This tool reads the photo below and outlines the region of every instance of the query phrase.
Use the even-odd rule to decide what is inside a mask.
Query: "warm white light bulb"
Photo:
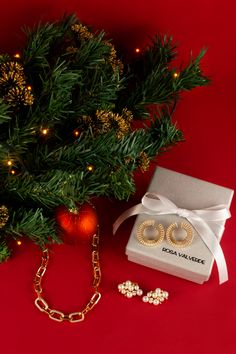
[[[49,130],[46,128],[42,129],[41,131],[43,135],[47,135]]]

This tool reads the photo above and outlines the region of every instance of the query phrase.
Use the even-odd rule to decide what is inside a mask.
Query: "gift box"
[[[136,206],[125,213],[117,223],[123,222],[125,218],[132,215],[139,214],[136,219],[126,249],[126,253],[129,260],[145,266],[149,267],[201,284],[209,279],[211,273],[214,260],[216,260],[218,268],[221,283],[227,280],[227,269],[223,253],[220,246],[220,241],[224,231],[225,220],[230,216],[228,211],[233,197],[233,190],[160,167],[156,167],[145,201],[149,204]],[[155,245],[150,244],[154,242],[146,235],[144,239],[148,243],[143,245],[137,237],[140,232],[141,225],[144,225],[142,232],[146,231],[145,226],[147,220],[154,220],[156,225],[163,224],[164,232],[163,240]],[[185,230],[176,234],[174,240],[180,241],[180,244],[170,243],[166,237],[166,233],[169,226],[176,223],[181,229],[182,222],[191,226],[192,241],[183,247],[181,243],[186,237],[187,233]],[[160,229],[157,233],[161,234]]]

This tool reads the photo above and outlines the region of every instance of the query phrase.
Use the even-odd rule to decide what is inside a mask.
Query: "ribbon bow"
[[[115,234],[121,223],[131,216],[143,213],[150,215],[155,215],[176,214],[187,219],[195,229],[214,257],[218,268],[219,282],[221,284],[228,280],[228,273],[225,258],[217,236],[220,231],[223,232],[224,227],[221,223],[230,217],[230,213],[225,205],[218,205],[204,209],[194,210],[190,210],[179,208],[171,201],[167,198],[161,195],[147,192],[142,198],[142,202],[127,210],[118,217],[113,226],[113,234]]]

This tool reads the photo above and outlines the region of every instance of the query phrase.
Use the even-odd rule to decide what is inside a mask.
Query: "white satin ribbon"
[[[187,219],[191,223],[215,258],[218,269],[219,277],[219,283],[221,284],[228,280],[228,274],[227,267],[223,252],[218,239],[219,232],[223,232],[224,226],[222,226],[222,221],[224,221],[230,217],[230,213],[225,205],[219,205],[199,210],[190,210],[179,208],[171,201],[167,198],[161,195],[147,192],[143,197],[141,203],[134,206],[122,213],[117,219],[113,225],[113,233],[114,235],[119,227],[128,217],[142,213],[150,215],[155,215],[176,214]]]

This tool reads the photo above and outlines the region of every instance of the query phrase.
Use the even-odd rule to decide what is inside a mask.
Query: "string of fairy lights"
[[[0,93],[4,102],[13,107],[26,106],[32,106],[34,102],[34,97],[32,85],[28,84],[24,72],[23,66],[20,62],[21,58],[20,52],[13,55],[13,59],[0,64]],[[82,117],[83,123],[94,130],[95,135],[105,133],[112,129],[116,131],[117,140],[123,138],[127,133],[131,131],[131,123],[133,119],[132,112],[125,109],[123,109],[122,114],[114,113],[110,111],[97,110],[94,117],[88,116]],[[109,61],[114,71],[119,67],[119,71],[123,72],[123,63],[117,58],[114,46],[110,42],[103,42],[110,47],[110,52]],[[148,169],[150,161],[147,154],[142,151],[137,159],[139,167],[143,173]],[[90,38],[93,35],[85,26],[79,25],[72,26],[72,31],[83,37],[85,40]],[[8,210],[3,204],[0,208],[0,229],[4,226],[9,217]],[[17,165],[12,158],[7,158],[5,164],[9,168],[8,173],[13,176],[17,175]],[[51,132],[50,127],[40,127],[39,132],[41,137],[48,137]],[[80,129],[74,129],[72,133],[77,142],[81,133]],[[95,169],[94,164],[87,164],[86,169],[88,172],[93,173]],[[176,71],[172,73],[173,79],[179,78],[180,73]],[[134,52],[138,55],[142,54],[141,48],[135,48]],[[17,246],[21,246],[22,242],[19,238],[16,241]],[[71,53],[76,51],[77,48],[68,47]],[[127,156],[126,163],[130,163],[130,159]]]
[[[26,79],[23,66],[18,61],[22,59],[20,53],[13,54],[14,61],[9,61],[0,65],[0,92],[2,95],[5,102],[11,106],[16,106],[20,104],[32,106],[34,102],[34,98],[31,85],[26,83]],[[98,134],[105,133],[112,129],[116,130],[116,136],[120,139],[131,130],[131,123],[133,119],[132,112],[124,108],[121,115],[111,112],[111,111],[97,110],[94,117],[88,116],[81,117],[86,126],[94,129],[93,131]],[[70,28],[84,39],[90,39],[93,34],[84,26],[80,24],[75,24]],[[105,43],[111,47],[110,61],[121,66],[120,62],[116,56],[116,52],[112,44],[104,40]],[[50,130],[48,127],[40,127],[39,131],[41,136],[48,137]],[[7,160],[7,164],[9,167],[9,173],[15,175],[16,171],[13,167],[13,160]],[[77,138],[80,136],[80,130],[76,128],[73,132],[74,137]],[[172,75],[175,80],[180,76],[180,72],[174,71]],[[147,157],[143,151],[140,157],[145,157],[145,161],[144,165],[147,165]],[[134,51],[138,55],[142,53],[141,49],[137,47]],[[87,171],[93,171],[92,165],[87,165]],[[144,166],[140,169],[147,170]]]
[[[22,59],[20,53],[13,54],[14,61],[9,61],[0,65],[0,92],[3,93],[3,100],[8,104],[14,107],[22,103],[25,105],[33,105],[34,101],[33,90],[31,85],[27,84],[23,66],[18,61]],[[131,131],[131,123],[133,119],[132,112],[124,108],[121,115],[111,112],[111,111],[97,110],[94,117],[88,116],[81,117],[86,128],[92,128],[94,133],[97,134],[106,133],[112,129],[116,131],[117,138],[120,139],[126,134]],[[89,39],[92,33],[87,30],[85,26],[79,25],[73,25],[72,30],[85,39]],[[143,172],[147,170],[150,162],[146,153],[141,151],[139,158],[139,167]],[[9,168],[9,174],[14,176],[17,172],[13,159],[9,159],[5,162]],[[39,132],[42,137],[48,137],[50,130],[48,127],[40,127]],[[113,63],[117,63],[116,54],[112,49],[111,60]],[[75,138],[79,137],[81,133],[79,129],[74,129],[73,134]],[[95,167],[91,164],[88,164],[86,168],[88,172],[93,172]],[[174,79],[178,78],[181,73],[174,71],[172,75]],[[143,52],[138,47],[133,51],[138,55]],[[110,44],[109,42],[105,44]]]

